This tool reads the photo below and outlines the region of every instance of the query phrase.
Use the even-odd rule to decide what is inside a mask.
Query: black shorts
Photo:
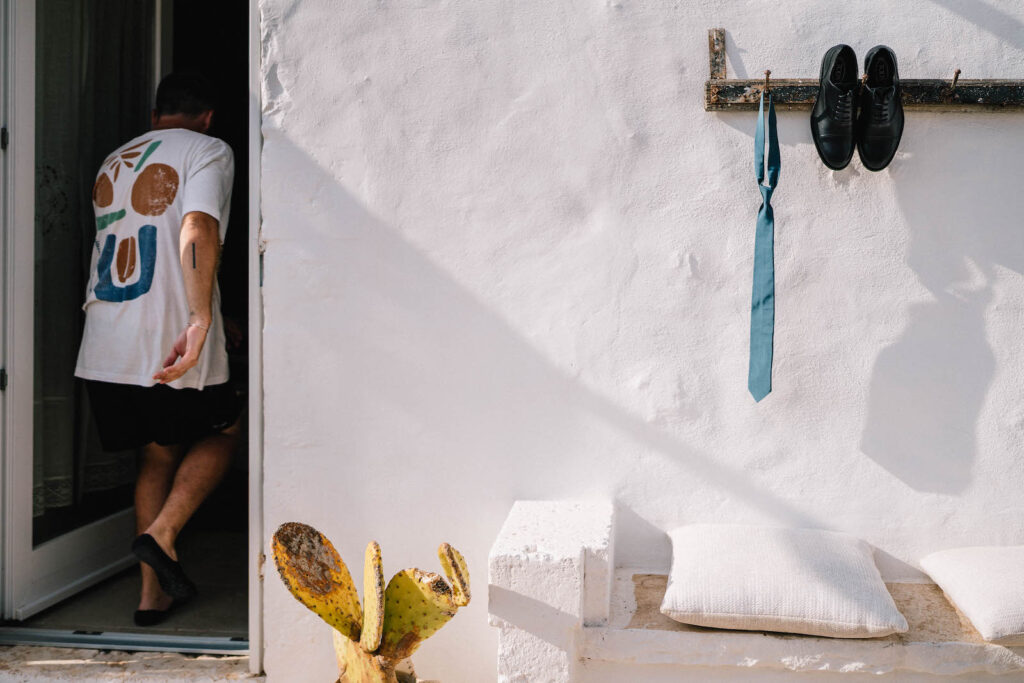
[[[116,451],[136,448],[154,442],[165,446],[186,443],[226,429],[235,423],[241,411],[241,401],[229,383],[208,386],[203,389],[176,389],[160,384],[149,387],[84,380],[104,451]]]

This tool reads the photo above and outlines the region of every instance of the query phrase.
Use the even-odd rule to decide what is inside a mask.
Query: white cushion
[[[968,547],[940,551],[929,555],[921,560],[922,567],[941,588],[949,598],[971,622],[985,640],[1002,645],[1024,645],[1024,546],[1006,546],[1002,547]]]
[[[772,631],[844,638],[877,637],[908,630],[907,622],[895,605],[875,565],[871,545],[846,534],[824,531],[731,525],[693,524],[672,530],[673,558],[668,587],[661,608],[662,613],[682,623],[717,628]]]

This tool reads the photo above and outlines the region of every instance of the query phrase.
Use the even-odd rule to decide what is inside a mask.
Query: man
[[[216,276],[220,248],[226,232],[234,167],[231,149],[223,142],[207,135],[213,116],[213,92],[201,77],[171,74],[158,87],[151,131],[124,144],[103,161],[93,191],[97,231],[85,304],[86,319],[75,375],[85,380],[104,450],[142,449],[135,494],[138,536],[131,548],[142,563],[142,589],[135,621],[140,627],[161,622],[175,605],[193,596],[197,591],[178,563],[174,543],[182,527],[226,473],[238,437],[239,403],[228,384],[228,364]]]

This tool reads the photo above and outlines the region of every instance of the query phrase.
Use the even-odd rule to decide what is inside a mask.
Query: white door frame
[[[31,222],[34,201],[34,170],[31,166],[32,150],[26,150],[25,144],[34,144],[34,78],[21,83],[18,74],[25,74],[27,65],[22,63],[34,53],[35,31],[18,31],[17,27],[35,24],[35,3],[21,3],[4,1],[3,64],[5,126],[11,135],[11,142],[4,152],[3,219],[3,282],[7,282],[9,273],[13,272],[21,241],[34,239],[32,232],[11,230],[7,227]],[[8,374],[8,384],[2,396],[3,410],[3,481],[9,481],[16,476],[14,459],[5,455],[21,451],[32,446],[22,442],[23,432],[8,428],[18,420],[32,421],[31,405],[26,407],[10,400],[11,393],[32,392],[34,379],[31,372],[24,374],[15,370],[13,361],[20,355],[11,331],[23,325],[31,329],[34,325],[31,306],[19,305],[13,287],[3,287],[2,331],[3,362]],[[0,494],[3,498],[3,560],[13,554],[16,541],[5,520],[11,519],[19,504],[26,504],[22,496],[7,495],[5,486],[0,486]],[[12,577],[4,573],[2,602],[5,607],[14,601]],[[29,203],[14,201],[15,197],[27,194],[33,198]]]
[[[262,274],[263,245],[262,241],[261,204],[262,103],[261,48],[258,0],[249,0],[249,208],[248,320],[249,394],[249,570],[248,574],[249,606],[248,622],[249,630],[249,657],[250,671],[257,674],[262,673],[264,648],[263,639],[263,570],[265,563],[263,533],[263,357],[262,334],[263,327]]]

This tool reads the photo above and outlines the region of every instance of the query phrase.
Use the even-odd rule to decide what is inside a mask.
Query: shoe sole
[[[822,60],[819,77],[819,89],[812,107],[812,114],[821,95],[821,91],[826,75],[826,64],[829,64],[835,56],[841,52],[844,45],[839,45],[831,48],[826,52]],[[836,171],[845,169],[849,164],[853,157],[853,150],[852,147],[850,155],[841,166],[834,166],[827,161],[822,153],[820,140],[819,140],[815,126],[811,125],[812,138],[817,152],[822,163],[828,168]]]
[[[856,146],[858,155],[863,166],[869,171],[876,172],[883,170],[890,164],[898,150],[905,124],[905,116],[896,137],[896,143],[891,154],[882,164],[876,167],[871,166],[865,162],[863,154],[860,135],[858,137]],[[886,46],[876,46],[869,51],[865,57],[864,65],[866,74],[869,71],[868,66],[874,56],[883,50],[888,51],[892,56],[894,71],[893,75],[895,80],[899,80],[898,71],[898,63],[894,52]],[[900,86],[900,97],[902,97],[902,91]]]
[[[154,626],[163,623],[174,609],[177,603],[172,601],[172,605],[165,610],[136,610],[133,617],[133,621],[136,626],[143,627]]]

